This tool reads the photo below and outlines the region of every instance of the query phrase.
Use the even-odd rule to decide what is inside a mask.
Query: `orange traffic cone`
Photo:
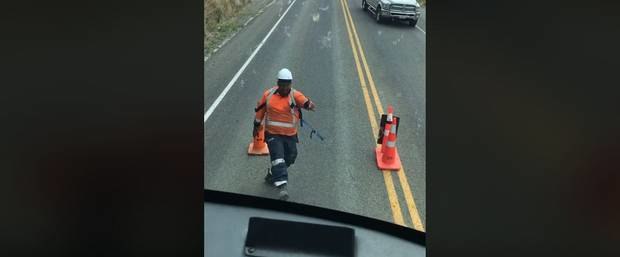
[[[388,136],[390,133],[391,123],[392,125],[393,119],[393,108],[390,104],[388,107],[388,112],[385,126],[381,149],[381,153],[383,153],[385,152]]]
[[[382,143],[380,149],[381,147],[381,153],[384,153],[386,148],[385,146],[386,146],[389,134],[390,134],[391,124],[391,120],[390,122],[385,124],[385,128],[383,134],[383,138]]]
[[[268,147],[264,140],[264,126],[260,125],[262,126],[259,126],[259,130],[257,136],[254,137],[248,148],[248,155],[268,155],[269,153]]]
[[[394,120],[392,125],[389,123],[385,124],[387,131],[389,127],[389,134],[383,136],[388,138],[384,141],[385,143],[375,149],[376,155],[377,165],[379,169],[386,170],[399,170],[401,167],[401,162],[397,151],[396,144],[397,135],[396,134],[396,129],[398,120]]]

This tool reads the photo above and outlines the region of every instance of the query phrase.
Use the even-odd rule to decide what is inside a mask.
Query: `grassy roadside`
[[[242,25],[242,18],[248,15],[248,13],[244,11],[244,7],[249,4],[253,0],[204,0],[204,47],[206,56],[210,53],[221,43]]]

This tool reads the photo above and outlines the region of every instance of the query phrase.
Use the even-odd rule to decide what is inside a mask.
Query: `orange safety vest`
[[[295,106],[304,104],[308,99],[299,91],[292,89],[288,96],[284,97],[279,95],[274,95],[277,89],[277,86],[266,90],[257,106],[259,107],[264,104],[264,107],[257,111],[256,116],[256,121],[265,125],[265,129],[268,133],[281,135],[292,136],[297,133],[297,129],[299,110],[296,110]]]

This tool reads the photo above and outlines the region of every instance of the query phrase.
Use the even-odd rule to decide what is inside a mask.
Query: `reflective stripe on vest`
[[[275,121],[268,121],[270,120],[266,121],[266,124],[270,126],[274,126],[290,128],[294,128],[296,126],[292,123],[288,123]]]
[[[268,116],[269,101],[275,92],[276,92],[277,88],[273,87],[275,88],[271,88],[269,94],[266,99],[265,106],[265,116],[266,124],[272,126],[276,126],[290,128],[294,128],[296,124],[296,117],[295,112],[293,107],[295,102],[294,100],[294,96],[295,90],[291,88],[291,90],[289,94],[289,106],[292,118],[292,123],[288,123],[276,121],[271,121]]]

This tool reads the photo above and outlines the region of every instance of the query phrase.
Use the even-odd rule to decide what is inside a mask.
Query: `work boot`
[[[265,177],[264,178],[265,182],[269,184],[272,184],[271,179],[272,179],[272,175],[270,169],[271,168],[267,168],[267,173]]]
[[[289,196],[288,194],[287,187],[287,183],[285,183],[276,187],[280,190],[279,195],[280,200],[287,201]]]

